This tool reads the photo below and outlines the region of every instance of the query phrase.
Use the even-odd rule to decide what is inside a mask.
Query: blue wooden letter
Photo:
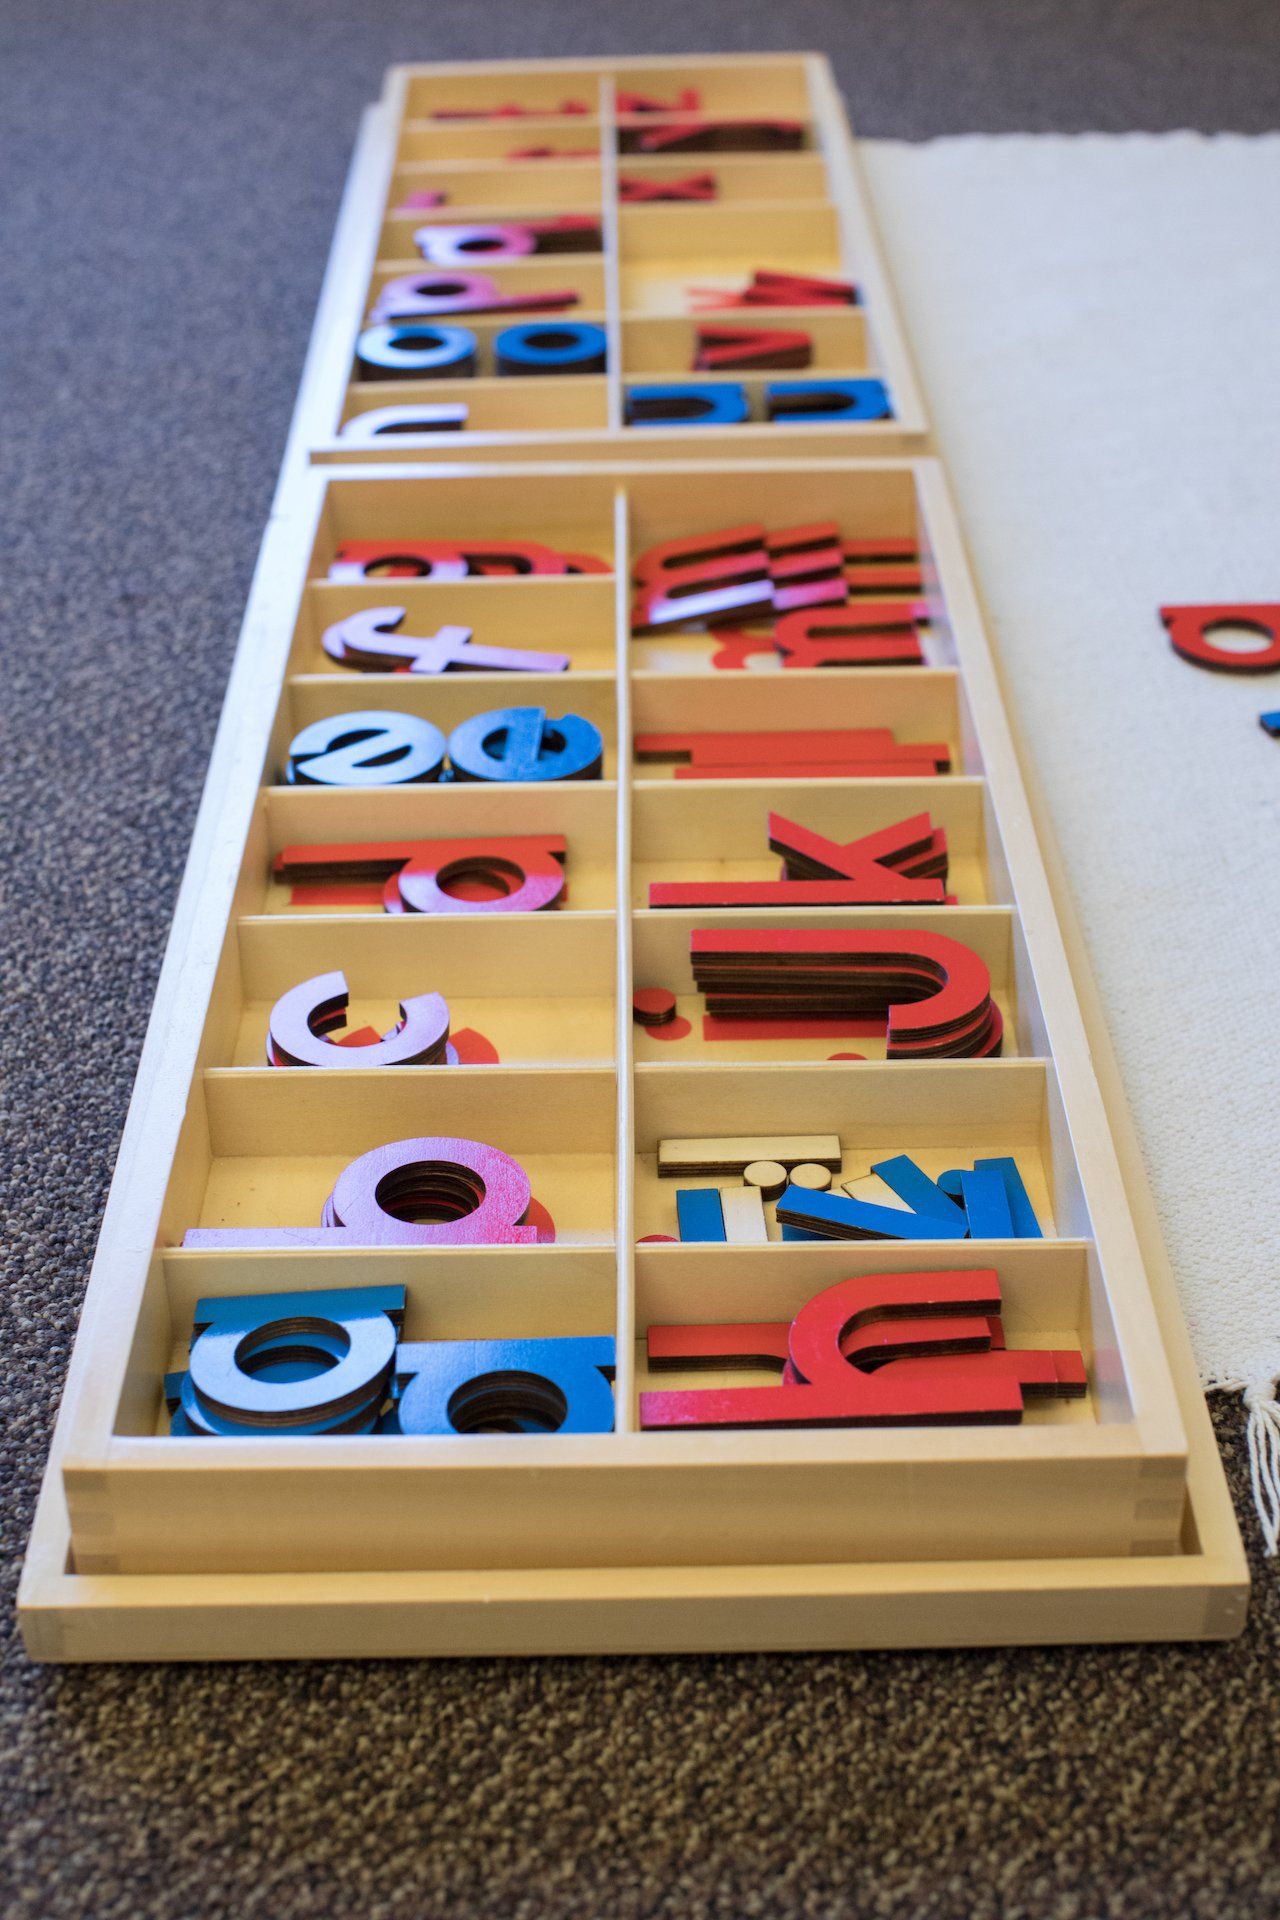
[[[886,387],[880,379],[867,379],[768,383],[765,389],[766,412],[769,419],[783,423],[808,420],[871,421],[892,418],[892,409]]]
[[[231,1435],[371,1431],[390,1386],[398,1332],[403,1320],[405,1295],[403,1286],[368,1287],[204,1299],[196,1304],[188,1373],[166,1376],[165,1389],[173,1417],[172,1432]]]
[[[422,1437],[493,1432],[597,1434],[614,1430],[614,1403],[610,1383],[615,1369],[615,1341],[609,1336],[403,1343],[396,1357],[396,1412],[389,1429]]]
[[[692,425],[722,426],[743,423],[751,417],[746,389],[738,383],[708,384],[642,385],[629,388],[626,395],[626,423],[630,426]]]

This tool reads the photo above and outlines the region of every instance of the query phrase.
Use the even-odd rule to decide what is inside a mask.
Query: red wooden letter
[[[818,610],[802,610],[785,614],[776,624],[773,643],[782,656],[785,669],[886,665],[922,665],[925,659],[912,603],[859,603]]]
[[[1000,1290],[993,1270],[877,1275],[842,1281],[812,1297],[792,1322],[713,1326],[653,1326],[647,1334],[652,1367],[775,1365],[783,1358],[782,1384],[777,1387],[646,1392],[641,1395],[641,1425],[646,1428],[923,1424],[968,1421],[1007,1422],[1020,1420],[1026,1393],[1080,1394],[1088,1381],[1079,1351],[1005,1351],[999,1322]]]
[[[773,589],[765,531],[760,523],[749,523],[719,532],[670,540],[648,549],[634,564],[634,584],[640,589],[632,605],[632,628],[639,633],[676,624],[707,619],[735,610],[772,605]]]
[[[634,175],[622,175],[619,181],[619,201],[625,204],[640,204],[674,202],[704,202],[716,199],[718,190],[715,175],[708,173],[686,175],[679,179],[656,180]]]
[[[700,326],[697,331],[697,348],[693,362],[694,370],[756,369],[777,370],[808,367],[812,360],[812,336],[805,331],[731,326]]]
[[[1161,607],[1160,612],[1174,650],[1183,658],[1202,667],[1229,673],[1247,674],[1267,672],[1280,665],[1280,603],[1243,603]],[[1215,630],[1230,627],[1242,628],[1261,636],[1268,644],[1261,648],[1241,653],[1224,648],[1211,638]]]

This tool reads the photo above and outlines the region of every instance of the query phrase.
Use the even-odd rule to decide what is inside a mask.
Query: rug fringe
[[[1280,1406],[1277,1402],[1275,1379],[1245,1387],[1244,1400],[1248,1412],[1247,1435],[1253,1496],[1263,1535],[1265,1554],[1274,1558],[1280,1546]]]

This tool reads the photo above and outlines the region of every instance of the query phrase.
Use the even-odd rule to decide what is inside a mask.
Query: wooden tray
[[[342,461],[536,457],[571,448],[576,459],[701,457],[705,441],[729,434],[735,457],[918,447],[927,425],[849,139],[843,106],[825,57],[807,55],[565,61],[392,68],[380,104],[365,117],[335,254],[343,286],[322,366],[301,400],[313,458]],[[356,342],[386,284],[425,268],[413,235],[426,224],[490,223],[563,214],[599,215],[603,250],[476,264],[508,295],[570,289],[578,302],[564,317],[603,326],[609,339],[609,369],[601,375],[494,377],[494,334],[534,314],[458,316],[479,340],[477,374],[464,379],[365,378],[355,359]],[[697,319],[689,289],[739,290],[757,268],[855,280],[860,303],[847,307],[740,308],[705,320],[809,330],[813,338],[812,366],[796,372],[697,373],[692,370]],[[688,153],[651,157],[619,152],[620,136],[644,122],[617,110],[620,92],[667,99],[696,88],[706,116],[720,120],[787,119],[803,126],[801,151]],[[763,392],[766,381],[880,377],[889,389],[892,417],[858,422],[766,421]],[[634,385],[731,382],[746,386],[752,418],[731,428],[626,425],[626,396]],[[462,401],[469,411],[462,431],[368,433],[359,418],[377,408]],[[708,173],[715,177],[717,198],[709,203],[628,204],[619,200],[620,176],[656,181]],[[549,108],[574,97],[592,112],[480,121],[437,117],[514,98]],[[439,210],[398,213],[409,195],[424,188],[447,194]],[[510,152],[538,144],[574,157],[513,161]]]
[[[1239,1623],[1243,1573],[1197,1397],[1174,1384],[1130,1170],[1121,1164],[1000,699],[941,474],[930,460],[770,466],[317,470],[299,475],[295,514],[269,530],[86,1306],[22,1601],[31,1646],[48,1657],[868,1644],[1226,1632]],[[728,676],[628,672],[624,585],[632,543],[696,524],[710,483],[722,517],[769,509],[810,519],[840,503],[852,527],[915,533],[930,557],[931,668],[920,670],[923,697],[954,717],[967,772],[924,783],[938,806],[967,807],[971,903],[948,911],[987,952],[1010,1019],[1010,1055],[996,1062],[781,1064],[765,1055],[712,1064],[700,1044],[656,1060],[628,1017],[632,978],[680,977],[682,919],[632,904],[655,845],[716,843],[731,857],[769,789],[748,781],[707,788],[633,778],[632,703],[696,698]],[[636,1432],[633,1332],[674,1312],[780,1314],[841,1274],[927,1264],[941,1249],[633,1247],[637,1234],[674,1228],[671,1186],[652,1175],[660,1136],[723,1130],[837,1130],[853,1167],[879,1148],[907,1147],[931,1165],[980,1148],[1016,1152],[1051,1235],[1040,1243],[968,1244],[945,1261],[998,1267],[1013,1336],[1079,1341],[1091,1360],[1090,1401],[1015,1429],[680,1436]],[[437,529],[465,526],[604,542],[615,567],[614,780],[564,788],[382,789],[358,795],[275,787],[281,724],[303,678],[287,671],[314,638],[316,584],[338,540],[429,522]],[[158,1382],[181,1355],[196,1297],[348,1281],[358,1274],[407,1284],[410,1335],[619,1332],[618,1431],[593,1439],[187,1441],[164,1435]],[[427,1099],[433,1123],[515,1151],[558,1222],[555,1249],[351,1253],[192,1252],[176,1245],[191,1224],[310,1219],[345,1159],[414,1130]],[[269,852],[284,840],[455,829],[465,816],[474,830],[560,821],[570,840],[571,906],[559,914],[480,923],[292,912],[265,883]],[[325,951],[377,1002],[410,952],[510,1047],[504,1066],[343,1073],[253,1067],[269,997]],[[736,718],[758,725],[895,693],[895,670],[733,677]],[[808,782],[823,808],[897,804],[896,783]],[[481,675],[430,691],[482,707],[502,695]],[[885,923],[883,911],[850,909],[837,921]],[[565,705],[601,683],[561,680]],[[532,604],[546,582],[506,585]],[[569,977],[582,1017],[565,1018]]]
[[[210,1658],[999,1644],[1048,1640],[1227,1637],[1243,1625],[1247,1581],[1237,1532],[1117,1075],[1044,820],[1028,794],[942,471],[845,430],[838,457],[823,430],[738,428],[670,438],[617,427],[618,368],[660,373],[678,316],[608,320],[635,331],[607,384],[614,425],[591,443],[570,424],[536,465],[493,462],[532,443],[450,436],[449,463],[334,465],[313,432],[317,405],[349,405],[353,257],[366,248],[360,313],[382,242],[370,238],[408,183],[440,165],[464,174],[476,211],[498,209],[507,130],[423,119],[433,101],[472,106],[518,86],[536,106],[598,84],[596,114],[568,118],[610,129],[619,75],[637,92],[696,83],[714,111],[796,113],[825,131],[794,157],[810,183],[836,150],[825,65],[813,58],[400,70],[374,113],[348,190],[280,486],[265,538],[103,1226],[19,1597],[26,1644],[37,1659]],[[755,916],[657,911],[647,905],[654,879],[773,877],[761,854],[770,804],[840,838],[925,808],[947,827],[957,902],[945,919],[986,961],[1007,1028],[1001,1059],[905,1063],[859,1038],[862,1063],[832,1062],[833,1041],[665,1041],[632,1024],[633,986],[669,984],[696,1015],[688,953],[692,925],[749,925]],[[617,1429],[606,1436],[189,1440],[169,1437],[160,1382],[183,1362],[195,1300],[380,1280],[407,1288],[409,1339],[614,1333],[618,1342]],[[853,1273],[947,1265],[998,1269],[1011,1343],[1080,1346],[1091,1373],[1086,1401],[1037,1405],[1018,1428],[658,1433],[638,1429],[651,1320],[783,1318],[823,1285]],[[784,672],[719,671],[702,634],[631,636],[629,583],[633,557],[657,540],[762,519],[768,526],[834,518],[848,537],[912,537],[924,563],[927,666]],[[1014,1152],[1047,1236],[1042,1241],[748,1247],[635,1244],[675,1229],[674,1182],[658,1179],[656,1142],[673,1134],[835,1131],[847,1173],[907,1149],[936,1172],[978,1152]],[[300,1251],[182,1248],[190,1226],[314,1224],[335,1175],[354,1156],[386,1140],[443,1130],[517,1154],[557,1224],[554,1246]],[[293,732],[324,713],[393,706],[438,722],[521,699],[590,716],[607,739],[603,779],[531,789],[493,784],[357,792],[281,785],[280,768]],[[372,904],[300,906],[272,879],[271,856],[287,843],[546,830],[568,839],[569,900],[556,913],[470,918],[385,916]],[[377,1019],[403,993],[438,989],[454,1016],[494,1042],[501,1065],[342,1071],[266,1068],[265,1019],[275,997],[297,981],[339,965],[348,971],[356,1019]],[[891,725],[904,738],[948,743],[953,770],[930,780],[680,781],[635,761],[634,733],[715,726]],[[480,638],[570,654],[570,671],[513,688],[512,676],[351,674],[329,660],[320,636],[363,606],[405,606],[407,632],[464,623]],[[599,556],[608,572],[501,579],[337,582],[324,577],[345,539],[520,535]],[[787,924],[905,927],[940,910],[814,909]],[[547,206],[564,211],[564,181],[543,172]]]

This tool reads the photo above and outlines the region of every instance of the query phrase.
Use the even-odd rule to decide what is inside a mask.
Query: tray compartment
[[[262,1068],[269,1015],[277,999],[300,981],[340,968],[350,988],[347,1029],[373,1024],[385,1032],[406,995],[439,991],[449,1003],[452,1032],[472,1028],[493,1043],[504,1067],[612,1067],[615,1053],[615,924],[611,915],[545,913],[520,917],[514,951],[512,929],[460,918],[428,916],[244,918],[235,933],[234,1035],[209,1060],[209,1065]],[[274,1070],[283,1073],[323,1071],[309,1068]]]
[[[1070,1232],[1087,1238],[1088,1221],[1074,1169],[1053,1155],[1047,1083],[1053,1069],[1037,1061],[904,1063],[869,1062],[850,1070],[823,1064],[753,1066],[732,1063],[690,1067],[649,1063],[639,1056],[635,1088],[635,1229],[638,1242],[651,1234],[676,1234],[676,1189],[737,1185],[733,1177],[658,1177],[657,1144],[664,1138],[833,1133],[840,1138],[844,1159],[832,1186],[867,1174],[873,1162],[906,1151],[933,1177],[951,1167],[970,1165],[976,1156],[1014,1155],[1046,1240],[1056,1236],[1060,1214],[1071,1218]],[[967,1242],[918,1243],[908,1251],[922,1265],[949,1266],[951,1251]],[[782,1242],[771,1202],[765,1208],[773,1247],[759,1251],[806,1255],[828,1249],[808,1243]],[[861,1243],[830,1243],[838,1254]],[[875,1254],[896,1243],[867,1243]],[[693,1260],[708,1249],[684,1246]],[[647,1250],[661,1255],[671,1250],[659,1244]]]
[[[466,537],[540,542],[564,553],[585,554],[611,567],[613,557],[614,505],[612,488],[592,474],[550,488],[529,479],[514,488],[492,474],[456,470],[425,486],[421,478],[377,475],[369,480],[337,476],[327,488],[308,571],[311,578],[325,580],[340,544],[350,540],[458,540]]]
[[[567,431],[604,429],[608,418],[607,384],[601,376],[561,376],[526,379],[511,377],[413,382],[393,379],[383,382],[355,381],[349,389],[341,424],[344,428],[364,414],[389,407],[428,404],[464,403],[468,410],[463,434],[516,432],[552,435]],[[425,455],[446,457],[460,434],[453,429],[403,433],[398,427],[393,434],[379,433],[371,443],[349,443],[354,451],[394,458],[400,442],[411,440]]]
[[[296,678],[287,683],[272,736],[269,762],[274,785],[283,785],[290,743],[304,727],[333,714],[374,710],[399,712],[428,720],[446,735],[475,714],[514,707],[538,707],[554,718],[571,712],[592,723],[604,741],[604,782],[609,783],[617,777],[615,676],[506,674],[486,676],[481,683],[468,674],[371,676],[335,668],[333,674]],[[304,787],[290,791],[310,793],[318,789]],[[410,792],[413,783],[391,791]],[[355,789],[319,789],[352,793]]]
[[[782,379],[807,379],[823,375],[863,377],[873,370],[865,316],[859,308],[815,309],[770,308],[736,312],[723,319],[724,325],[741,329],[804,331],[811,335],[813,356],[810,368],[759,373],[735,370],[718,375],[693,369],[699,327],[722,324],[722,317],[715,313],[630,320],[623,327],[624,372],[630,377],[673,382],[704,382],[718,378],[753,382]]]
[[[427,163],[434,169],[503,167],[514,150],[534,146],[548,147],[564,160],[515,162],[509,164],[527,166],[531,174],[546,164],[571,164],[574,156],[588,152],[594,160],[612,139],[612,121],[605,123],[599,115],[532,114],[489,121],[475,120],[439,121],[414,116],[403,120],[395,157],[405,168]]]
[[[773,623],[767,610],[750,628],[762,637],[762,649],[744,670],[714,668],[711,661],[720,644],[706,629],[692,625],[631,634],[629,648],[636,702],[662,698],[662,680],[689,674],[708,676],[717,693],[699,695],[703,715],[741,681],[783,674],[785,687],[810,685],[808,695],[783,695],[827,712],[833,699],[876,698],[870,689],[899,687],[915,702],[924,702],[928,672],[958,665],[951,597],[958,580],[940,561],[932,509],[921,490],[919,469],[898,461],[835,465],[796,462],[770,486],[760,465],[740,465],[717,485],[713,511],[708,506],[706,491],[672,478],[638,471],[627,484],[630,553],[637,557],[663,542],[755,523],[775,533],[817,522],[834,522],[843,540],[909,542],[918,556],[921,590],[906,592],[852,581],[849,603],[886,602],[910,605],[919,621],[926,666],[784,669],[768,642]],[[954,696],[964,766],[979,771],[981,754],[963,686],[957,686]],[[777,687],[744,698],[758,700],[757,712],[770,712]],[[672,687],[670,697],[684,703],[687,689]],[[654,695],[642,691],[651,678]]]
[[[585,122],[586,114],[563,112],[566,102],[584,105],[588,113],[601,111],[601,64],[569,61],[468,63],[423,70],[401,69],[407,78],[403,105],[407,118],[450,130],[486,124],[469,118],[441,119],[441,115],[486,113],[514,103],[522,112],[502,119],[500,126],[518,133],[531,119],[553,119],[560,128],[574,131]]]
[[[815,151],[780,151],[764,154],[743,152],[713,151],[658,155],[628,152],[618,155],[618,182],[633,178],[646,182],[675,182],[692,175],[711,175],[717,188],[714,199],[696,204],[710,211],[740,203],[801,202],[823,203],[828,193],[826,167],[821,154]],[[639,204],[622,200],[622,207]]]
[[[171,1187],[161,1219],[161,1244],[179,1247],[187,1228],[318,1226],[324,1202],[346,1164],[387,1142],[420,1137],[450,1137],[481,1141],[513,1156],[524,1166],[538,1198],[554,1219],[557,1245],[611,1245],[614,1214],[614,1082],[612,1074],[568,1069],[553,1071],[488,1068],[283,1071],[266,1068],[207,1069],[193,1087]]]
[[[414,379],[393,375],[372,378],[360,371],[353,358],[352,367],[353,395],[385,404],[402,400],[467,397],[485,385],[479,374],[450,381],[443,379]],[[605,325],[608,317],[603,305],[595,312],[576,307],[558,311],[519,313],[470,313],[459,316],[456,323],[442,315],[441,324],[459,324],[477,337],[479,367],[492,373],[494,337],[514,325],[529,321],[554,325],[559,320]],[[519,376],[502,375],[502,386],[536,385],[565,393],[587,376],[535,376],[521,383]],[[582,258],[568,253],[560,258],[570,261]],[[440,442],[446,449],[453,442]],[[366,316],[366,324],[372,324],[371,316]],[[521,262],[507,263],[518,268]]]
[[[285,1251],[245,1252],[165,1251],[158,1266],[170,1336],[169,1361],[183,1361],[197,1300],[247,1293],[304,1291],[319,1287],[402,1284],[407,1291],[405,1339],[508,1338],[524,1332],[537,1337],[612,1334],[615,1326],[616,1264],[610,1250],[577,1247],[333,1250],[299,1255]]]
[[[1094,1255],[1088,1243],[1061,1241],[1017,1244],[965,1243],[943,1247],[906,1247],[895,1244],[710,1248],[650,1246],[636,1250],[636,1396],[640,1392],[774,1384],[778,1374],[766,1368],[651,1368],[644,1333],[650,1325],[789,1321],[818,1292],[845,1279],[883,1273],[995,1270],[999,1279],[1002,1323],[1009,1348],[1080,1349],[1091,1377],[1088,1396],[1077,1399],[1029,1399],[1022,1426],[1090,1426],[1131,1418],[1131,1409],[1116,1395],[1101,1394],[1095,1386],[1097,1353],[1114,1347],[1114,1331],[1105,1315],[1105,1301],[1090,1270]],[[1102,1301],[1103,1321],[1094,1333],[1094,1301]]]
[[[114,1428],[116,1436],[169,1438],[169,1419],[158,1385],[166,1372],[186,1369],[195,1307],[201,1299],[393,1284],[406,1288],[404,1340],[449,1340],[614,1335],[616,1320],[616,1269],[613,1253],[598,1248],[433,1249],[401,1249],[232,1252],[167,1250],[153,1259]]]
[[[408,218],[394,212],[412,192],[424,189],[444,191],[446,198],[440,207],[419,210],[415,216],[419,224],[466,219],[475,214],[489,220],[494,209],[518,205],[522,214],[542,217],[568,211],[597,211],[601,205],[604,188],[602,169],[596,160],[586,159],[486,166],[465,161],[415,161],[396,166],[387,197],[387,217]]]
[[[943,781],[769,782],[767,794],[756,783],[735,781],[668,782],[637,785],[632,796],[631,906],[637,912],[669,913],[678,909],[649,908],[649,888],[654,882],[775,881],[782,876],[782,859],[767,846],[767,818],[772,811],[839,842],[846,842],[910,816],[927,812],[947,836],[949,866],[947,889],[964,906],[984,905],[993,897],[986,856],[985,782],[959,777]],[[781,925],[789,921],[790,907],[766,910]],[[952,909],[940,908],[939,927],[945,932]]]
[[[466,192],[466,184],[454,174],[448,183],[449,200],[438,207],[415,207],[411,213],[398,213],[391,206],[378,236],[378,259],[417,259],[424,262],[424,271],[430,271],[430,261],[425,261],[414,239],[421,227],[517,227],[524,221],[554,218],[563,213],[601,214],[601,176],[595,167],[582,167],[561,185],[554,198],[524,191],[524,182],[537,180],[537,169],[516,174],[513,162],[507,174],[507,190],[475,208],[457,203],[457,191]],[[599,247],[527,253],[521,259],[600,259]],[[487,274],[486,255],[475,252],[463,271]]]
[[[288,668],[291,675],[328,675],[352,680],[372,691],[385,683],[385,676],[358,673],[337,666],[322,649],[322,634],[334,623],[372,607],[401,607],[406,611],[400,630],[428,635],[449,624],[470,627],[477,642],[564,653],[571,659],[569,675],[556,678],[567,686],[579,672],[615,673],[618,650],[615,634],[616,586],[611,576],[567,575],[523,578],[475,578],[452,584],[410,579],[376,579],[353,585],[324,581],[309,582],[301,604]],[[471,685],[478,679],[518,691],[523,675],[466,676]],[[451,668],[449,678],[464,678]],[[407,676],[395,675],[397,685]]]
[[[678,57],[652,63],[642,60],[613,63],[617,87],[662,102],[673,101],[683,89],[693,89],[700,95],[698,109],[668,117],[685,118],[742,116],[763,119],[793,119],[805,117],[812,107],[807,64],[803,57],[781,56],[762,60],[741,56],[707,63]],[[643,116],[645,123],[665,116],[655,114]]]
[[[949,749],[950,773],[904,783],[918,790],[943,789],[954,775],[981,771],[965,758],[966,737],[961,727],[954,679],[948,674],[930,683],[920,668],[878,668],[839,674],[833,671],[788,672],[780,677],[732,673],[696,677],[649,674],[635,680],[632,689],[633,733],[752,732],[890,728],[898,745],[934,741]],[[650,786],[672,784],[684,790],[725,785],[721,780],[676,778],[676,761],[633,759],[632,780],[638,794]],[[852,778],[814,776],[812,781],[792,780],[791,786],[855,788],[865,782]],[[762,768],[758,779],[738,783],[773,788],[779,778]]]
[[[632,932],[635,987],[664,987],[677,993],[677,1015],[690,1023],[691,1032],[676,1040],[662,1040],[663,1028],[634,1027],[635,1060],[660,1066],[715,1066],[739,1063],[765,1068],[790,1062],[829,1063],[838,1052],[863,1055],[862,1061],[834,1063],[833,1068],[856,1078],[869,1063],[887,1067],[892,1074],[914,1062],[886,1059],[886,1036],[880,1022],[872,1033],[851,1021],[843,1032],[814,1037],[703,1039],[704,997],[694,986],[689,940],[694,929],[877,929],[942,933],[972,949],[989,968],[991,997],[1000,1010],[1004,1024],[1000,1061],[1037,1051],[1028,1043],[1039,1029],[1021,999],[1034,1000],[1034,988],[1025,969],[1020,976],[1013,934],[1014,917],[1007,908],[829,908],[777,913],[744,909],[644,911],[633,916]],[[928,1064],[983,1069],[987,1061],[945,1060]]]
[[[597,316],[607,307],[606,267],[600,254],[562,254],[526,256],[478,265],[465,271],[483,273],[503,296],[553,292],[574,292],[577,303],[567,308],[524,311],[516,309],[503,314],[441,314],[440,323],[474,327],[487,318],[508,326],[530,320]],[[380,258],[371,272],[367,293],[359,308],[359,328],[363,327],[387,284],[411,275],[425,277],[433,274],[443,282],[456,270],[432,267],[413,249],[397,258]],[[392,379],[378,384],[391,389],[401,384]],[[348,365],[354,365],[354,338]]]
[[[332,913],[333,905],[295,903],[291,884],[274,877],[271,860],[284,846],[560,833],[567,839],[567,890],[554,912],[614,910],[617,896],[615,854],[617,793],[608,782],[586,783],[540,783],[532,788],[497,783],[355,790],[281,787],[268,790],[259,803],[258,831],[250,837],[239,909],[249,913]],[[342,912],[384,916],[381,902],[343,906]],[[510,925],[517,915],[494,915]]]

